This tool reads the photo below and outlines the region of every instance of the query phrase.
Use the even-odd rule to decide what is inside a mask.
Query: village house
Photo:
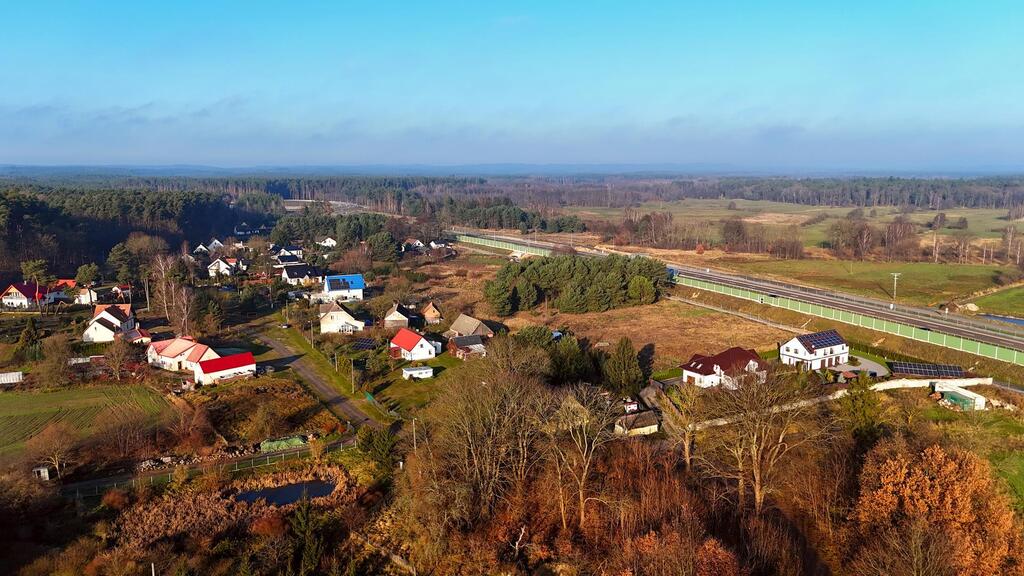
[[[211,348],[195,341],[192,337],[184,336],[172,339],[153,342],[147,347],[147,360],[151,366],[170,371],[194,371],[200,362],[213,359],[220,358],[219,354]]]
[[[402,244],[401,251],[418,251],[423,250],[425,246],[423,242],[418,239],[414,238],[406,238]]]
[[[322,247],[331,248],[335,248],[337,245],[337,241],[331,237],[327,237],[322,240],[316,243]]]
[[[683,371],[682,376],[683,381],[703,388],[707,388],[722,385],[731,389],[735,387],[736,380],[744,376],[753,374],[762,379],[765,377],[766,371],[762,360],[755,351],[738,347],[733,347],[712,356],[696,354],[686,363],[681,366]]]
[[[300,259],[303,258],[303,250],[301,247],[294,245],[288,245],[280,247],[274,247],[273,254],[278,258],[290,256]]]
[[[477,335],[490,338],[495,334],[486,324],[479,320],[463,313],[459,315],[449,328],[449,330],[444,333],[444,337],[451,338],[462,336]]]
[[[100,301],[100,297],[101,295],[99,290],[93,287],[80,287],[74,301],[76,304],[87,305],[92,305]]]
[[[224,244],[216,238],[213,238],[210,243],[206,246],[210,252],[215,252],[220,250],[224,248]]]
[[[394,302],[393,306],[386,313],[383,320],[383,324],[385,328],[394,328],[409,327],[412,314],[405,306],[398,302]]]
[[[366,322],[356,319],[353,313],[343,304],[336,301],[319,305],[320,333],[350,333],[363,330]]]
[[[26,309],[35,306],[49,304],[53,302],[55,295],[46,287],[42,287],[32,283],[14,283],[9,286],[0,297],[0,301],[5,307]]]
[[[461,360],[466,360],[476,357],[486,357],[486,350],[483,337],[478,335],[470,335],[468,336],[461,336],[452,338],[448,340],[447,348],[450,353]]]
[[[219,381],[239,377],[247,377],[256,375],[256,363],[252,351],[202,361],[198,362],[194,368],[194,380],[196,384],[209,385]]]
[[[322,279],[322,274],[318,268],[304,264],[285,266],[282,270],[281,276],[282,280],[288,284],[295,286],[308,286],[320,283]]]
[[[281,254],[273,256],[275,262],[272,267],[281,268],[293,265],[300,265],[304,263],[300,257],[290,254]]]
[[[82,337],[83,342],[112,342],[117,336],[131,331],[136,328],[136,321],[131,304],[110,304],[106,305],[96,305],[92,318],[87,325]]]
[[[443,319],[442,314],[438,306],[433,301],[429,301],[421,310],[421,314],[426,324],[430,325],[442,323]]]
[[[244,261],[237,258],[221,257],[211,262],[207,267],[210,278],[215,278],[219,276],[232,276],[237,273],[247,270],[247,266]]]
[[[344,275],[332,275],[325,277],[323,293],[317,296],[320,301],[335,300],[349,301],[356,300],[363,300],[364,295],[365,283],[364,277],[360,274],[348,274]]]
[[[413,331],[407,328],[401,328],[395,336],[390,342],[389,349],[390,355],[394,358],[401,358],[408,361],[412,361],[427,360],[435,357],[440,351],[440,344],[429,341],[424,336]]]
[[[192,254],[198,255],[203,254],[209,254],[210,251],[208,247],[201,243],[196,246],[192,252]]]
[[[849,346],[839,333],[835,329],[810,334],[800,335],[778,346],[780,360],[783,364],[798,366],[804,369],[815,370],[846,364],[849,359]]]
[[[660,423],[656,413],[651,410],[631,413],[618,418],[615,422],[614,427],[614,431],[616,435],[631,436],[650,435],[658,432]]]
[[[449,243],[443,240],[433,240],[429,242],[430,249],[445,249],[449,247]]]
[[[132,289],[130,284],[122,284],[120,285],[116,285],[111,288],[111,292],[118,300],[131,302],[132,296]]]

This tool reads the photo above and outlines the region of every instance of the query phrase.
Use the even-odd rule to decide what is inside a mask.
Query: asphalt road
[[[848,311],[866,314],[879,318],[934,331],[963,337],[982,342],[1024,351],[1024,332],[1010,327],[993,326],[957,315],[946,315],[933,310],[898,305],[892,310],[886,303],[850,295],[819,290],[705,269],[701,269],[669,263],[669,267],[678,275],[795,299]]]
[[[847,311],[866,314],[875,317],[942,333],[964,337],[984,343],[994,344],[1024,352],[1024,329],[955,314],[943,314],[935,310],[902,305],[889,309],[889,303],[853,295],[723,272],[712,269],[700,268],[667,262],[667,266],[678,275],[795,299]],[[550,249],[558,244],[461,230],[459,232],[486,238],[498,239],[523,245],[531,245]],[[610,252],[575,246],[577,253],[594,256],[605,256]],[[656,256],[640,252],[638,254],[660,259]]]
[[[320,374],[310,360],[305,357],[305,352],[293,349],[288,344],[265,333],[259,333],[254,336],[264,344],[272,348],[278,357],[269,361],[271,365],[286,365],[296,372],[332,413],[342,421],[350,422],[357,427],[364,425],[375,427],[381,427],[379,423],[371,418],[359,408],[348,398],[343,395],[325,378]]]

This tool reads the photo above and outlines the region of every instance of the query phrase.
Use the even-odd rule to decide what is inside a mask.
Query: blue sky
[[[928,170],[1024,167],[1024,5],[1006,0],[965,1],[587,2],[242,2],[51,2],[5,2],[0,9],[0,164],[201,164],[225,166],[355,164],[594,163],[679,163],[779,169]]]

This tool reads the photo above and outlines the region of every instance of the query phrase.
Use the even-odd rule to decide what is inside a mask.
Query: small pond
[[[236,497],[237,500],[251,503],[264,498],[268,504],[280,506],[287,505],[300,500],[304,494],[310,499],[327,496],[332,493],[336,483],[320,480],[307,481],[275,487],[248,491],[239,493]]]
[[[995,320],[1010,323],[1021,325],[1024,325],[1024,319],[1002,316],[985,314],[984,317]]]

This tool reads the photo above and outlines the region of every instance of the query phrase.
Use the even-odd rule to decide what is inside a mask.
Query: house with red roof
[[[40,286],[34,283],[13,283],[0,296],[0,301],[5,307],[26,309],[36,305],[48,303],[47,298],[49,291],[46,287]]]
[[[256,363],[252,352],[245,352],[199,362],[194,369],[195,383],[203,385],[209,385],[218,381],[241,377],[248,377],[256,374]]]
[[[171,371],[194,371],[200,362],[220,358],[219,354],[211,348],[196,341],[191,336],[183,336],[168,340],[151,342],[147,348],[147,360],[151,366]]]
[[[221,257],[216,259],[207,266],[210,279],[219,276],[232,276],[240,272],[247,270],[247,264],[241,259],[230,257]]]
[[[389,352],[393,358],[400,358],[410,361],[426,360],[433,358],[441,351],[441,347],[440,343],[435,343],[428,340],[422,335],[408,328],[401,328],[392,339],[389,346]]]
[[[136,328],[136,321],[131,304],[103,304],[95,306],[93,316],[83,333],[82,340],[86,342],[112,342],[117,336],[131,331]]]
[[[696,354],[686,363],[681,366],[683,371],[682,378],[684,382],[705,388],[723,385],[727,388],[734,388],[738,379],[745,377],[753,376],[761,379],[766,376],[766,370],[765,363],[755,351],[738,347],[733,347],[712,356]]]

